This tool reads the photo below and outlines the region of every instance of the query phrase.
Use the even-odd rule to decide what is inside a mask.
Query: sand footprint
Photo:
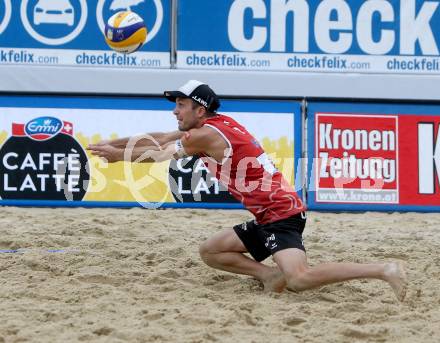
[[[296,326],[304,323],[308,321],[302,318],[296,317],[290,317],[285,320],[285,324],[289,326]]]

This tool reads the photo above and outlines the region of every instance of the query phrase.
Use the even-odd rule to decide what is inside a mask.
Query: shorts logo
[[[194,98],[192,99],[206,107],[208,107],[208,103],[204,100],[197,96],[193,96],[192,98]]]
[[[245,222],[246,223],[242,223],[241,228],[243,231],[247,231],[247,223]]]
[[[265,244],[266,248],[268,248],[272,250],[276,248],[277,246],[275,239],[276,239],[274,234],[272,234],[272,235],[266,238],[266,242]]]

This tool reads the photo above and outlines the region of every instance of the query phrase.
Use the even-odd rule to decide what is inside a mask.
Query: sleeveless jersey
[[[225,153],[225,157],[221,164],[205,154],[200,155],[206,166],[228,190],[232,196],[241,202],[255,217],[258,224],[266,224],[287,218],[305,210],[304,204],[292,187],[274,165],[255,138],[241,125],[232,118],[224,115],[219,115],[206,119],[204,126],[209,127],[219,133],[226,141],[229,147]]]

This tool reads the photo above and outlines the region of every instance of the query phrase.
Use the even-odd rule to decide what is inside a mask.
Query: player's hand
[[[94,144],[91,145],[103,146],[101,145],[110,145],[112,146],[111,140],[102,140]]]
[[[95,156],[99,157],[105,160],[109,163],[111,163],[124,160],[124,151],[123,149],[114,147],[108,144],[104,144],[100,142],[97,144],[90,144],[87,148],[87,150],[91,151],[91,154]]]

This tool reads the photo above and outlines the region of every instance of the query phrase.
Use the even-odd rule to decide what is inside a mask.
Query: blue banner
[[[178,66],[188,68],[309,71],[381,73],[415,73],[438,74],[440,70],[439,47],[440,35],[437,29],[440,25],[440,11],[438,2],[421,0],[379,1],[339,0],[300,0],[296,1],[276,0],[238,0],[210,1],[182,0],[179,7],[178,48]]]
[[[58,65],[81,66],[81,65],[111,67],[165,68],[170,66],[170,0],[28,0],[18,1],[0,0],[0,64],[17,64]],[[146,25],[148,33],[146,42],[139,52],[129,56],[125,56],[114,52],[106,45],[103,32],[106,21],[114,14],[123,10],[132,10],[142,17]]]

